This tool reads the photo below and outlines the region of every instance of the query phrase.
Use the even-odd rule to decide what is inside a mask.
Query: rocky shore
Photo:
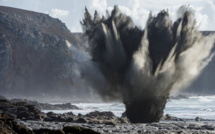
[[[94,92],[87,86],[81,87],[86,84],[82,80],[84,73],[79,73],[77,64],[79,61],[76,55],[77,50],[82,49],[86,49],[82,45],[81,33],[71,33],[64,23],[57,19],[53,18],[46,14],[7,7],[0,6],[0,93],[12,95],[35,96],[43,98],[58,96],[62,98],[72,98],[78,101],[84,98],[85,100],[94,98]],[[151,134],[158,133],[185,134],[193,133],[198,134],[211,133],[215,133],[215,119],[208,120],[197,117],[194,119],[184,119],[165,115],[159,123],[131,124],[126,116],[118,117],[111,112],[100,112],[96,111],[83,115],[75,115],[71,112],[62,114],[58,114],[51,112],[45,113],[40,110],[63,110],[80,109],[69,103],[52,105],[51,104],[19,99],[8,100],[8,99],[0,95],[0,134],[42,134],[40,133],[53,134],[82,133],[88,134],[93,133],[147,133]],[[208,89],[208,93],[214,93],[214,84],[214,73],[215,57],[211,62],[190,88],[200,93]],[[186,99],[186,96],[175,96],[169,99]],[[206,89],[204,83],[211,83]],[[202,33],[208,35],[211,31],[206,31]]]
[[[135,134],[139,133],[150,134],[158,134],[162,133],[169,134],[194,134],[192,133],[199,134],[214,134],[215,132],[215,127],[214,122],[206,122],[186,121],[162,121],[158,123],[142,124],[144,123],[138,124],[125,123],[113,125],[101,124],[97,124],[77,123],[59,122],[55,122],[35,121],[24,121],[18,120],[18,123],[27,127],[32,130],[43,129],[61,129],[65,126],[79,126],[85,128],[91,129],[97,132],[102,133],[120,133]]]
[[[33,101],[25,99],[11,99],[11,102],[25,102],[29,104],[34,105],[37,109],[42,110],[78,110],[79,108],[77,106],[73,105],[69,104],[71,103],[57,104],[42,103],[36,102],[38,101]]]
[[[65,122],[80,123],[99,124],[110,124],[112,125],[122,123],[127,123],[129,122],[127,118],[125,117],[117,117],[111,112],[100,112],[96,111],[88,113],[89,114],[83,115],[79,114],[78,116],[75,115],[71,112],[66,113],[62,114],[57,114],[52,112],[44,113],[42,112],[33,105],[26,102],[11,102],[10,100],[6,99],[0,99],[0,112],[4,113],[16,119],[25,120],[33,120],[42,121],[61,122]]]
[[[58,130],[45,128],[46,129],[38,129],[38,128],[34,130],[30,129],[23,125],[19,125],[13,118],[5,114],[0,113],[0,134],[45,134],[66,134],[70,133],[81,134],[98,134],[98,132],[96,132],[90,129],[85,128],[78,126],[70,126],[62,127],[64,128]]]
[[[57,114],[52,112],[44,113],[39,110],[33,105],[26,102],[12,102],[4,97],[0,97],[0,125],[1,123],[0,132],[6,133],[13,133],[34,134],[47,132],[45,133],[50,134],[65,134],[70,132],[77,133],[126,133],[130,134],[143,133],[151,134],[158,133],[185,134],[189,133],[202,134],[215,133],[215,120],[211,119],[211,120],[199,118],[191,119],[186,119],[174,117],[167,115],[163,116],[163,117],[159,123],[140,123],[136,124],[130,123],[125,114],[121,117],[117,117],[111,112],[99,112],[97,111],[91,112],[85,115],[80,114],[76,116],[71,112],[63,114]]]

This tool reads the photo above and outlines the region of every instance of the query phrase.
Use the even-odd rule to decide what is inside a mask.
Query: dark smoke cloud
[[[81,22],[84,32],[88,39],[89,48],[93,63],[96,64],[101,73],[104,77],[106,85],[102,90],[99,85],[95,88],[102,96],[111,98],[118,97],[121,95],[126,106],[126,113],[131,122],[149,122],[158,121],[162,116],[165,105],[170,92],[174,90],[178,90],[185,86],[189,85],[201,71],[210,54],[214,40],[214,35],[203,36],[196,27],[196,22],[194,16],[194,12],[184,6],[178,10],[179,18],[173,23],[169,16],[168,11],[163,10],[154,17],[151,12],[144,30],[139,29],[133,22],[131,18],[120,12],[117,6],[115,6],[111,13],[101,17],[96,11],[93,19],[86,8],[86,10],[83,21]],[[94,85],[100,84],[93,81]]]

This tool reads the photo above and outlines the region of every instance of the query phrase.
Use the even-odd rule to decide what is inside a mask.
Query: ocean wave
[[[208,109],[210,108],[207,109],[203,109],[203,111],[211,112],[215,112],[215,110],[213,109]]]
[[[215,100],[215,96],[195,96],[193,97],[188,98],[190,99],[182,100],[174,100],[166,104],[166,108],[164,109],[164,113],[167,114],[169,114],[176,117],[183,118],[193,118],[200,117],[206,119],[215,119],[215,108],[214,104]],[[83,115],[95,111],[109,111],[113,112],[116,116],[120,117],[125,110],[125,107],[123,103],[72,103],[75,105],[82,109],[83,110],[52,110],[52,112],[59,113],[72,112],[76,115],[78,115],[78,113],[81,113]],[[43,112],[48,112],[51,110],[47,111],[47,110]]]
[[[210,95],[208,96],[190,96],[189,99],[194,98],[202,98],[215,99],[215,95]]]

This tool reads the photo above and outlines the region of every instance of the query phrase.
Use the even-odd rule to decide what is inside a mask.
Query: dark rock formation
[[[66,126],[61,130],[42,129],[31,130],[27,128],[24,126],[19,125],[13,118],[5,114],[0,113],[0,133],[3,134],[67,134],[71,133],[80,134],[99,134],[99,133],[87,128],[85,128],[78,126]]]
[[[73,127],[69,126],[67,126],[63,128],[63,131],[67,134],[68,133],[83,134],[99,134],[99,133],[94,131],[90,129],[85,128],[77,126],[71,126]]]
[[[52,112],[48,112],[50,113],[47,113],[47,117],[43,119],[45,120],[43,121],[50,121],[65,122],[75,122],[76,117],[72,112],[61,114],[56,114]]]
[[[14,120],[15,119],[5,114],[0,113],[0,133],[3,134],[33,134],[33,132],[27,128],[23,126],[16,124],[18,123]]]
[[[124,123],[128,123],[129,121],[127,117],[117,117],[111,112],[103,111],[105,112],[93,111],[95,112],[91,112],[87,114],[84,116],[84,115],[80,117],[84,117],[86,120],[87,118],[87,122],[89,123],[96,124],[115,124]]]
[[[80,115],[76,116],[71,112],[62,114],[56,114],[52,112],[47,113],[46,115],[47,115],[45,119],[44,117],[44,121],[49,121],[54,122],[52,121],[63,122],[80,123],[97,124],[114,124],[127,123],[129,122],[127,118],[125,117],[120,117],[120,118],[115,116],[112,112],[105,112],[93,111],[95,112],[91,112],[88,114],[84,115],[78,114]]]
[[[115,117],[115,115],[111,112],[105,112],[93,111],[95,112],[91,112],[85,116],[93,118],[96,117],[103,117],[101,116],[106,117]]]
[[[66,133],[62,130],[56,130],[41,128],[43,129],[34,130],[34,133],[37,134],[64,134]]]
[[[0,111],[15,118],[23,120],[43,120],[46,116],[46,114],[40,111],[37,108],[36,109],[34,105],[29,104],[25,102],[17,102],[13,103],[9,101],[5,100],[0,100]]]
[[[51,94],[59,95],[64,94],[65,97],[69,92],[70,97],[72,93],[71,87],[75,85],[74,82],[75,76],[72,67],[74,63],[71,52],[69,51],[69,47],[66,42],[70,42],[74,47],[79,42],[78,38],[68,30],[64,23],[62,23],[59,19],[55,19],[45,14],[39,13],[18,9],[0,6],[0,93],[7,93],[13,95],[22,95],[41,96],[45,94]]]
[[[61,114],[57,114],[52,112],[44,113],[37,109],[34,105],[26,103],[27,102],[12,102],[6,99],[0,99],[0,112],[1,112],[10,116],[16,119],[25,120],[47,121],[50,122],[62,122],[79,123],[104,124],[109,123],[109,125],[111,121],[112,124],[127,123],[129,122],[127,118],[125,117],[117,117],[111,112],[101,112],[97,111],[91,112],[90,113],[86,115],[82,115],[80,114],[77,116],[75,115],[71,112]]]
[[[67,126],[65,127],[61,130],[56,130],[46,129],[42,129],[34,130],[34,133],[37,134],[99,134],[99,133],[87,128],[85,128],[78,126]]]
[[[136,124],[128,123],[130,124],[119,124],[115,125],[111,124],[112,123],[105,125],[107,124],[77,124],[67,123],[47,122],[39,122],[35,121],[29,122],[27,122],[23,121],[18,123],[23,124],[32,129],[39,128],[46,128],[48,129],[53,128],[60,129],[64,127],[65,126],[77,126],[91,129],[95,131],[104,134],[102,133],[108,134],[106,133],[117,134],[167,134],[214,134],[215,127],[214,122],[207,121],[203,122],[197,122],[192,120],[190,121],[169,121],[165,120],[160,123],[152,123],[144,124],[140,123]]]
[[[37,109],[42,110],[77,110],[81,109],[77,107],[78,106],[72,105],[70,104],[72,103],[57,104],[56,104],[40,103],[36,101],[32,101],[24,99],[11,99],[11,102],[28,102],[26,103],[34,105]]]
[[[163,116],[161,120],[165,120],[178,121],[186,121],[184,119],[171,116],[168,114],[167,114]]]
[[[34,133],[37,134],[99,134],[99,133],[87,128],[85,128],[78,126],[67,126],[65,127],[61,130],[56,130],[46,129],[42,129],[34,130]]]
[[[210,121],[208,122],[213,121],[211,122],[215,121],[214,119],[205,119],[197,117],[195,119],[185,118],[180,118],[172,116],[168,114],[167,114],[163,116],[161,120],[162,121],[194,121],[192,122],[197,121],[206,121],[204,122]]]

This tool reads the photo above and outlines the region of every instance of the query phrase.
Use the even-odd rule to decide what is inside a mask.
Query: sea
[[[164,110],[164,114],[168,114],[175,117],[182,118],[186,118],[193,119],[197,117],[203,118],[206,119],[214,119],[215,121],[215,95],[213,96],[194,96],[190,97],[187,99],[181,99],[177,100],[173,99],[168,101]],[[44,110],[42,111],[46,113],[48,112],[61,113],[72,112],[76,115],[80,114],[84,115],[93,111],[109,111],[113,112],[116,116],[121,117],[122,113],[125,111],[125,107],[123,103],[118,102],[116,103],[70,103],[77,106],[82,109],[80,110]]]

